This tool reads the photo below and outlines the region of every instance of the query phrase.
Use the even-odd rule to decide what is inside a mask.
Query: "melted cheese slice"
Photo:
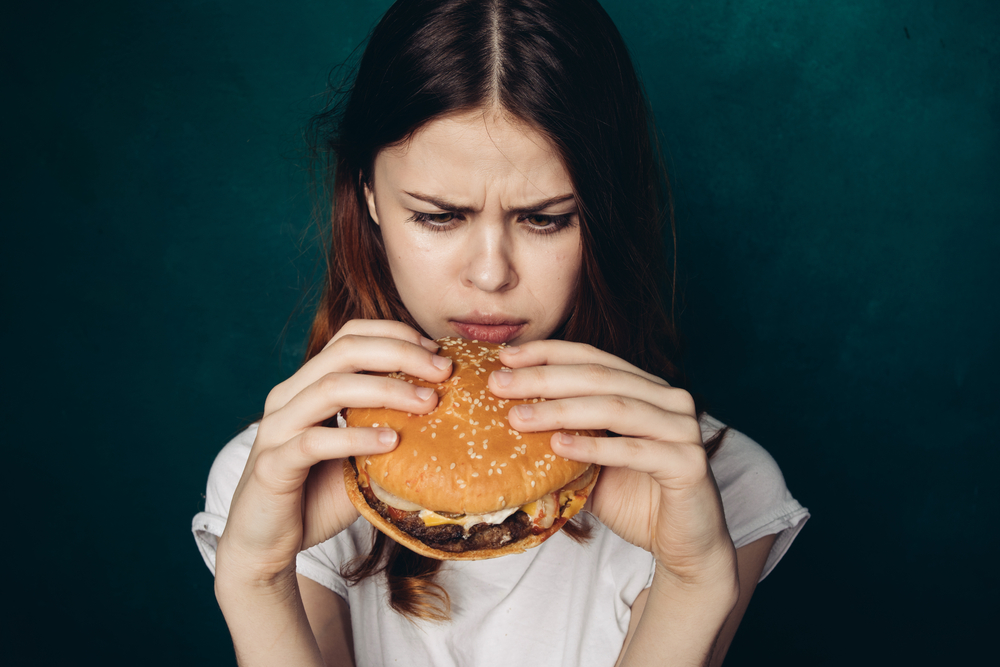
[[[518,507],[513,507],[490,513],[474,515],[464,515],[459,518],[449,518],[429,510],[420,510],[420,517],[426,526],[434,526],[448,524],[461,525],[467,531],[473,526],[480,523],[496,524],[500,524],[519,509]]]

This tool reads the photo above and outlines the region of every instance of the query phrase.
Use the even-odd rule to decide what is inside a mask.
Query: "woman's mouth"
[[[480,322],[458,321],[453,320],[449,324],[464,338],[497,344],[506,343],[517,337],[526,326],[526,323],[501,322],[495,322],[484,321]]]

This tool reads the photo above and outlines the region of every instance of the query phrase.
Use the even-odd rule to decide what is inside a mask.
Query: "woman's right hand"
[[[437,394],[402,380],[360,373],[364,371],[389,372],[400,371],[437,383],[451,376],[451,360],[434,354],[438,346],[407,325],[393,321],[355,320],[348,322],[317,355],[269,393],[258,432],[242,476],[234,494],[227,523],[217,549],[217,574],[224,572],[245,582],[263,583],[294,572],[296,554],[337,534],[356,520],[358,514],[347,495],[343,481],[343,458],[391,451],[399,441],[396,432],[385,428],[335,428],[321,425],[346,407],[385,407],[418,414],[428,413],[437,405]]]

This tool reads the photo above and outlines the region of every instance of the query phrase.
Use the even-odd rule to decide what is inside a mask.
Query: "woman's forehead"
[[[405,143],[383,150],[376,159],[376,180],[383,186],[388,185],[409,191],[431,192],[435,190],[453,195],[463,194],[475,200],[488,191],[502,190],[511,197],[535,200],[572,192],[572,182],[560,155],[551,140],[528,124],[491,111],[476,110],[451,115],[433,120],[422,127]]]

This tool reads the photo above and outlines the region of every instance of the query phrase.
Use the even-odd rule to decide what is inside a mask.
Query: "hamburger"
[[[397,449],[389,453],[349,458],[343,464],[348,495],[363,517],[390,538],[419,554],[442,560],[480,560],[521,552],[545,542],[582,508],[596,481],[601,467],[556,456],[549,444],[553,431],[520,433],[507,423],[507,412],[517,405],[546,399],[504,399],[494,396],[486,385],[491,372],[505,368],[498,359],[502,345],[443,337],[438,354],[453,359],[453,374],[443,383],[433,383],[399,372],[386,375],[421,386],[434,388],[440,400],[429,414],[417,415],[383,408],[345,409],[342,419],[350,427],[390,427],[399,434]],[[577,435],[604,435],[593,431],[573,431]]]

